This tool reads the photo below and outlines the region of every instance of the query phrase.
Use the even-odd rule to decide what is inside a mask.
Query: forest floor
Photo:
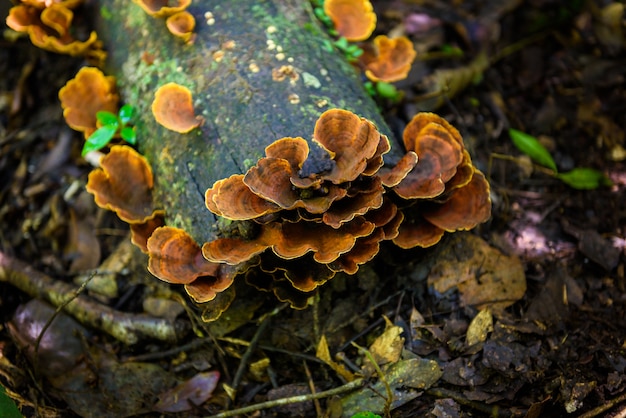
[[[84,187],[91,167],[80,156],[82,136],[66,126],[56,94],[84,62],[33,48],[28,39],[0,40],[0,260],[22,274],[75,286],[106,259],[118,293],[97,300],[120,315],[150,312],[188,330],[177,343],[151,338],[127,345],[100,330],[85,328],[63,314],[53,322],[40,342],[35,340],[54,309],[0,280],[0,383],[26,416],[59,417],[86,416],[206,416],[260,402],[336,389],[339,394],[267,409],[248,416],[341,416],[364,410],[399,417],[566,417],[626,417],[626,71],[626,50],[623,3],[536,0],[531,2],[427,1],[373,1],[379,19],[376,33],[403,33],[413,40],[419,55],[408,78],[396,84],[404,99],[380,104],[389,124],[398,134],[417,111],[433,109],[461,131],[474,163],[490,180],[493,207],[491,220],[470,233],[451,234],[433,249],[405,251],[384,248],[376,263],[361,268],[355,278],[336,278],[322,290],[314,306],[300,312],[281,308],[271,298],[249,309],[250,317],[231,319],[228,329],[202,328],[189,304],[149,276],[129,277],[117,258],[128,253],[128,228],[111,213],[97,208]],[[548,149],[561,173],[585,166],[601,171],[611,182],[586,191],[572,188],[515,148],[508,134],[510,127],[533,136]],[[367,356],[389,365],[376,371]],[[165,391],[182,382],[187,382],[166,396]],[[185,412],[162,412],[182,407]],[[322,355],[326,346],[334,356]]]

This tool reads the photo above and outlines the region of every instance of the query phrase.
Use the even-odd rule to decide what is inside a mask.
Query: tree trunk
[[[217,180],[242,172],[264,155],[264,148],[280,137],[303,137],[310,141],[316,120],[322,112],[331,108],[347,109],[374,122],[382,133],[391,135],[374,103],[364,90],[358,73],[336,49],[328,50],[330,39],[320,27],[308,2],[304,0],[197,0],[187,9],[196,18],[195,41],[188,45],[168,33],[164,20],[151,17],[135,3],[128,0],[99,0],[98,31],[108,51],[108,73],[116,75],[123,101],[136,107],[139,113],[137,127],[139,151],[150,160],[155,176],[155,207],[165,209],[167,224],[185,229],[200,243],[215,239],[215,216],[204,206],[204,192]],[[186,134],[173,132],[156,123],[151,111],[155,90],[170,81],[188,87],[193,93],[195,112],[206,120],[203,125]],[[392,152],[386,156],[391,160],[398,159],[400,146],[392,146]]]

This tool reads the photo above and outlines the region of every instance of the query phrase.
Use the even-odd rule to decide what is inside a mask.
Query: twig
[[[325,391],[307,395],[301,395],[264,402],[237,409],[223,412],[206,418],[224,418],[257,411],[269,408],[291,404],[315,400],[324,398],[351,391],[362,386],[364,381],[363,379],[357,379],[339,387]]]
[[[247,348],[242,357],[237,370],[233,379],[231,386],[235,395],[242,379],[248,363],[257,346],[259,340],[268,326],[270,322],[270,317],[266,316],[261,323]]]
[[[598,416],[603,413],[613,408],[623,402],[626,402],[626,392],[617,397],[609,401],[605,401],[605,403],[579,416],[579,418],[592,418]]]
[[[146,337],[174,343],[181,337],[183,327],[173,321],[153,317],[143,314],[131,314],[114,310],[83,295],[79,295],[70,303],[64,307],[64,311],[71,315],[86,326],[104,331],[125,344],[134,344]],[[36,270],[27,264],[0,252],[0,281],[7,282],[33,297],[47,301],[56,307],[61,305],[67,301],[67,295],[72,294],[77,291],[77,287],[56,280]]]
[[[311,394],[315,394],[316,392],[315,384],[313,380],[312,376],[308,367],[306,361],[302,361],[303,365],[307,379],[309,387]],[[314,400],[314,404],[317,416],[320,417],[322,416],[322,412],[319,400],[315,399]]]

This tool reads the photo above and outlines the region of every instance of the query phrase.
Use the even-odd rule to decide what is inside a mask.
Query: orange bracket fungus
[[[156,121],[167,129],[181,133],[187,133],[199,126],[203,122],[203,118],[199,116],[195,116],[192,99],[191,91],[185,87],[172,82],[161,86],[155,93],[155,97],[151,108]]]
[[[58,94],[63,110],[63,114],[68,125],[73,129],[84,133],[86,139],[98,128],[96,115],[97,111],[106,111],[117,114],[119,97],[116,91],[116,81],[114,77],[105,75],[98,69],[94,67],[83,67],[72,80],[68,81],[65,86],[60,89]]]
[[[147,13],[152,17],[161,18],[167,17],[185,10],[191,4],[191,0],[178,0],[171,2],[168,0],[132,0],[137,4]],[[170,5],[170,3],[175,3],[175,5]]]
[[[359,58],[359,62],[365,71],[365,75],[371,80],[376,82],[380,81],[389,82],[393,82],[405,79],[409,72],[412,64],[416,56],[416,52],[412,43],[407,37],[389,38],[383,34],[374,38],[372,47],[364,49],[364,53]]]
[[[377,19],[372,6],[369,0],[324,0],[324,11],[332,20],[338,33],[349,41],[361,41],[367,39],[371,35],[375,28]]]
[[[232,284],[235,274],[234,270],[223,264],[210,262],[203,257],[201,249],[191,237],[181,229],[164,226],[156,229],[148,239],[147,246],[150,257],[148,266],[148,270],[155,276],[168,283],[183,284],[187,293],[199,304],[213,300],[219,292],[226,290]]]
[[[205,193],[205,205],[211,213],[241,225],[225,235],[199,245],[184,230],[158,225],[146,243],[149,258],[149,270],[163,281],[185,285],[186,292],[196,301],[217,303],[212,320],[232,302],[233,288],[224,298],[216,298],[232,285],[237,276],[258,289],[273,292],[279,300],[289,302],[293,308],[304,308],[310,295],[322,284],[339,273],[356,274],[360,265],[375,258],[383,241],[390,241],[402,248],[427,247],[436,244],[446,232],[469,229],[489,219],[491,208],[488,185],[483,175],[472,164],[460,133],[441,117],[428,113],[419,113],[406,127],[403,138],[406,153],[394,167],[383,167],[383,155],[391,149],[388,138],[380,133],[373,123],[346,110],[333,109],[323,113],[316,122],[311,142],[325,157],[316,156],[319,161],[311,161],[309,142],[303,138],[282,137],[265,148],[265,156],[247,171],[215,182]],[[143,164],[121,156],[131,152],[116,148],[102,161],[103,172],[90,175],[89,190],[104,189],[95,196],[99,204],[110,207],[124,220],[152,214],[148,191],[151,186],[151,176],[144,171]],[[129,185],[110,173],[112,166],[128,163],[135,177],[150,179],[147,186]],[[135,192],[128,196],[129,187]]]
[[[143,251],[148,252],[147,241],[154,230],[164,224],[164,211],[153,209],[151,192],[153,185],[153,177],[151,168],[145,158],[128,146],[113,146],[108,154],[101,159],[100,164],[101,168],[92,171],[89,175],[86,187],[87,191],[93,194],[96,202],[100,207],[114,211],[120,219],[130,224],[131,234],[131,241]]]
[[[87,40],[83,41],[77,40],[72,36],[70,28],[73,18],[72,9],[83,2],[77,0],[55,1],[48,0],[44,1],[26,0],[20,4],[11,8],[6,19],[7,26],[18,32],[28,33],[31,41],[35,46],[49,51],[76,56],[90,56],[100,63],[104,57],[104,52],[102,51],[95,32],[91,32]]]
[[[166,19],[166,25],[169,31],[175,36],[180,38],[186,42],[190,42],[193,38],[193,32],[196,23],[193,15],[186,11],[182,11],[174,14],[170,16]]]

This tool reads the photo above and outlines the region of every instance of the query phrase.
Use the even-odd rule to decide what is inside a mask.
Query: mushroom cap
[[[367,169],[368,161],[374,157],[381,141],[381,135],[373,123],[348,111],[340,109],[332,109],[323,113],[316,122],[312,139],[328,152],[335,164],[330,172],[323,175],[323,179],[333,183],[338,184],[354,180]]]
[[[201,117],[196,117],[194,111],[191,91],[187,88],[181,85],[172,82],[159,87],[155,93],[155,97],[151,107],[154,118],[161,125],[170,130],[181,133],[187,133],[201,124],[203,120]]]
[[[149,257],[148,270],[158,278],[169,283],[184,284],[186,292],[199,304],[213,300],[219,292],[222,292],[231,286],[238,271],[222,265],[208,261],[203,257],[201,249],[195,241],[182,229],[164,226],[156,229],[148,240],[147,245]]]
[[[157,228],[165,225],[165,218],[164,220],[165,212],[162,210],[155,210],[152,215],[145,222],[139,223],[130,223],[131,238],[131,242],[139,248],[143,253],[148,253],[147,245],[147,241],[154,231]]]
[[[423,215],[426,220],[437,227],[449,232],[460,230],[468,230],[473,228],[478,224],[486,222],[491,217],[491,205],[489,185],[484,176],[480,171],[474,170],[473,175],[468,183],[462,187],[455,189],[448,200],[441,204],[433,203],[431,207],[425,208]]]
[[[367,182],[366,188],[357,192],[353,196],[335,202],[328,210],[323,213],[322,218],[323,223],[334,228],[338,228],[347,222],[351,221],[357,216],[366,214],[371,210],[380,208],[383,203],[383,196],[384,190],[380,178],[376,177]]]
[[[383,185],[390,188],[395,186],[401,182],[413,169],[418,162],[418,155],[413,151],[408,151],[397,163],[393,168],[387,168],[383,167],[379,170],[378,175],[381,179]]]
[[[88,39],[84,41],[75,40],[70,33],[70,26],[73,19],[73,12],[63,3],[53,3],[43,9],[23,4],[12,7],[6,20],[7,26],[19,32],[27,32],[33,45],[49,51],[77,56],[86,55],[96,49],[97,34],[92,31]]]
[[[173,35],[178,37],[185,41],[185,42],[189,42],[192,38],[195,27],[196,22],[194,16],[190,13],[186,11],[183,11],[173,14],[166,19],[166,25],[168,29]]]
[[[261,158],[255,166],[251,167],[244,177],[243,181],[254,194],[287,210],[294,209],[300,207],[311,213],[323,213],[330,207],[333,202],[345,196],[346,190],[336,186],[331,186],[324,189],[318,188],[304,191],[292,186],[292,179],[296,176],[289,161],[281,158]]]
[[[116,91],[116,82],[114,76],[106,76],[96,67],[83,67],[72,80],[68,81],[59,91],[58,95],[63,109],[63,114],[68,125],[73,129],[84,133],[85,138],[89,137],[97,128],[96,112],[101,111],[106,111],[117,114],[119,97]]]
[[[359,57],[359,61],[365,70],[365,75],[371,80],[375,82],[383,81],[386,82],[393,82],[405,79],[410,71],[413,62],[416,56],[416,52],[411,40],[404,36],[396,38],[390,38],[385,35],[380,35],[374,38],[373,45],[373,50],[365,49],[364,53]]]
[[[247,261],[269,248],[279,257],[287,260],[301,257],[309,252],[314,252],[313,258],[317,263],[327,264],[335,260],[341,255],[351,250],[355,243],[357,238],[369,235],[376,226],[362,217],[358,217],[352,221],[336,229],[321,223],[309,222],[285,222],[281,223],[275,222],[261,226],[259,234],[253,240],[247,240],[236,238],[221,238],[204,244],[202,250],[206,259],[216,262],[223,262],[232,265]]]
[[[424,198],[433,198],[444,192],[446,182],[456,174],[457,168],[463,160],[463,146],[445,126],[431,121],[423,127],[415,137],[411,138],[407,136],[405,131],[404,141],[408,151],[414,151],[418,156],[418,162],[410,173],[393,188],[397,195],[405,199]]]
[[[147,241],[147,245],[149,257],[148,270],[158,278],[169,283],[182,284],[188,284],[202,276],[214,276],[218,273],[219,264],[211,262],[203,258],[201,249],[191,236],[181,229],[167,226],[163,226],[156,229]]]
[[[324,3],[324,11],[332,20],[338,33],[349,41],[361,41],[367,39],[375,29],[377,17],[373,10],[373,7],[369,0],[326,0]]]
[[[212,212],[227,219],[234,220],[245,220],[254,219],[272,213],[277,212],[281,210],[280,206],[263,198],[252,192],[248,186],[244,183],[244,174],[236,174],[225,179],[219,180],[214,183],[213,187],[208,189],[205,194],[205,203],[208,209]]]
[[[412,213],[410,217],[405,216],[399,227],[397,236],[392,239],[393,243],[403,249],[408,249],[416,247],[420,247],[424,248],[432,246],[439,242],[445,233],[443,229],[437,227],[424,219],[421,215]]]
[[[147,13],[151,16],[156,18],[160,18],[170,16],[176,13],[181,12],[187,8],[191,4],[191,0],[176,0],[176,5],[172,6],[169,5],[170,1],[168,0],[132,0],[137,4]]]
[[[61,5],[69,9],[73,9],[83,3],[83,0],[21,0],[22,4],[34,7],[38,9],[42,9],[45,8],[50,7],[55,4]]]
[[[110,152],[100,160],[101,168],[90,172],[86,188],[88,192],[94,194],[95,202],[101,207],[116,212],[120,219],[128,223],[143,223],[153,216],[153,211],[151,191],[153,185],[153,177],[151,168],[147,160],[130,147],[120,145],[112,147]]]

